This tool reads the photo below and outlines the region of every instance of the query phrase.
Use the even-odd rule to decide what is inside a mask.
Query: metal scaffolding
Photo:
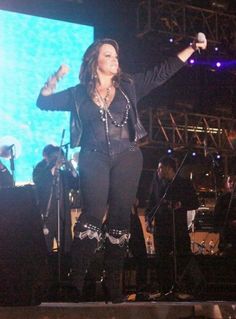
[[[140,116],[143,124],[148,132],[148,137],[140,144],[143,146],[148,146],[152,147],[157,145],[165,147],[170,147],[176,150],[191,147],[191,148],[203,151],[207,149],[212,152],[219,152],[227,156],[235,156],[236,140],[236,119],[194,113],[190,113],[153,108],[150,107],[141,111]]]
[[[231,37],[235,37],[236,23],[236,15],[224,13],[216,10],[207,9],[184,4],[180,1],[175,2],[166,0],[140,0],[137,11],[137,36],[142,36],[149,32],[156,31],[165,34],[170,34],[180,39],[183,38],[194,38],[197,32],[201,31],[207,33],[208,42],[215,44],[224,43],[232,40]]]

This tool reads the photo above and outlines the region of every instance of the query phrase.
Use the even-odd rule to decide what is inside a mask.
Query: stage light
[[[218,49],[220,48],[216,47],[214,49],[216,52],[220,50]]]
[[[216,67],[220,68],[221,66],[221,62],[216,62]]]
[[[193,158],[194,157],[198,154],[194,151],[192,153]]]
[[[173,38],[169,38],[169,42],[172,43],[174,42],[174,39]]]
[[[195,60],[194,59],[190,59],[189,63],[192,64],[196,63],[195,62]]]
[[[173,150],[170,146],[167,150],[168,155],[169,154],[172,154],[173,152]]]
[[[217,160],[221,159],[221,156],[218,152],[216,155],[216,159],[219,159]]]

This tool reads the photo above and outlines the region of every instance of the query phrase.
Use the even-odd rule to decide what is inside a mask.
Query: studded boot
[[[72,257],[72,284],[77,288],[78,294],[78,301],[82,300],[82,294],[84,283],[84,279],[91,260],[97,248],[100,244],[102,237],[100,228],[96,226],[92,223],[88,222],[88,219],[81,215],[79,219],[74,228],[74,239],[72,245],[71,253]]]
[[[113,303],[120,303],[125,301],[123,295],[122,278],[125,254],[127,250],[127,246],[130,235],[127,230],[121,230],[111,229],[105,233],[105,242],[104,265],[105,275],[103,284],[104,286],[105,296],[106,302],[110,301]]]

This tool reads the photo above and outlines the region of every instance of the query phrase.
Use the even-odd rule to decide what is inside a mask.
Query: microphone
[[[198,34],[197,32],[196,41],[198,43],[202,43],[206,42],[206,37],[204,33],[200,32]],[[197,50],[200,55],[200,48],[195,49]]]
[[[197,32],[197,37],[196,41],[202,43],[206,41],[206,37],[204,33],[200,32],[198,34]]]
[[[49,234],[49,230],[47,226],[46,227],[47,216],[44,216],[42,213],[41,217],[43,222],[43,233],[45,236]]]
[[[44,223],[43,229],[43,233],[46,237],[49,233],[49,230]]]

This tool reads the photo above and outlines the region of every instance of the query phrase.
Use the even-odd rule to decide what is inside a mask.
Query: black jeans
[[[130,223],[130,215],[131,207],[135,200],[138,185],[141,173],[143,160],[142,154],[140,150],[137,146],[133,146],[121,153],[113,155],[104,154],[95,150],[81,150],[79,161],[80,179],[83,213],[85,213],[88,220],[93,219],[97,219],[97,227],[101,227],[103,218],[106,211],[108,208],[108,215],[107,224],[110,229],[129,229]]]

